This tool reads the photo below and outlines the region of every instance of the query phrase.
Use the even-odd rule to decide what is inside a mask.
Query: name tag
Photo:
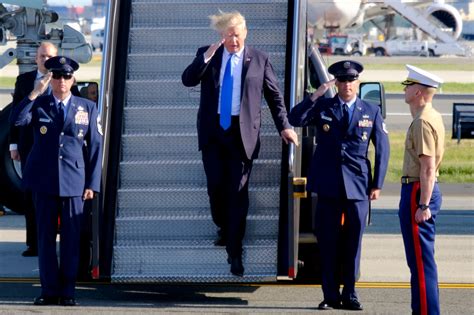
[[[51,119],[45,118],[39,118],[39,122],[41,122],[50,123],[51,121]]]
[[[332,121],[332,118],[324,115],[325,114],[321,113],[321,119],[328,121]]]

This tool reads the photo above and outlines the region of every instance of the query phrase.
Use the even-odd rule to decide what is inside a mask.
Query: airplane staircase
[[[209,26],[208,16],[221,10],[226,11],[239,10],[246,18],[249,31],[246,44],[266,51],[269,55],[282,88],[284,80],[288,1],[273,0],[238,1],[226,0],[188,1],[136,0],[132,2],[125,90],[123,127],[121,139],[121,150],[111,278],[113,282],[241,282],[274,281],[277,275],[277,249],[279,221],[281,166],[281,142],[267,106],[263,101],[262,145],[259,159],[255,161],[250,184],[250,206],[244,243],[243,259],[245,274],[243,278],[232,276],[224,247],[212,245],[217,233],[211,218],[205,178],[197,143],[196,120],[200,91],[199,87],[187,88],[181,84],[181,75],[186,66],[191,63],[198,47],[216,42],[220,38]]]

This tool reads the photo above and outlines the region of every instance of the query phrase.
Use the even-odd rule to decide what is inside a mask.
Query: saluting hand
[[[83,200],[88,200],[93,199],[94,195],[94,194],[93,190],[89,189],[85,189],[83,196]]]
[[[33,101],[34,100],[39,96],[43,94],[47,89],[50,83],[52,77],[52,73],[49,72],[40,79],[36,84],[33,90],[29,95],[28,98]]]
[[[317,100],[318,98],[323,96],[330,87],[335,85],[335,83],[336,79],[333,79],[329,81],[320,85],[320,86],[310,97],[313,102]]]
[[[225,39],[223,37],[219,42],[211,44],[204,54],[205,61],[207,61],[211,59],[214,55],[218,48],[224,43]]]
[[[298,137],[294,130],[289,128],[281,131],[281,136],[284,142],[287,144],[290,142],[294,143],[297,147],[299,145],[298,141]]]

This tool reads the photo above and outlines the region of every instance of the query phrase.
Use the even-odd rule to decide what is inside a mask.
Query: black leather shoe
[[[338,302],[328,301],[324,300],[319,304],[318,309],[321,310],[327,310],[340,309],[341,307],[340,303]]]
[[[243,262],[242,264],[242,259],[240,256],[238,257],[231,258],[231,266],[230,270],[232,274],[241,277],[243,277],[244,271]]]
[[[22,254],[23,257],[34,257],[38,256],[38,254],[37,250],[32,248],[33,247],[28,247]]]
[[[74,298],[61,298],[60,301],[60,305],[65,306],[76,306],[77,304],[77,303]]]
[[[34,300],[34,305],[38,305],[42,306],[49,305],[58,305],[59,299],[56,297],[47,297],[39,296],[41,297],[36,297]]]
[[[348,310],[354,310],[358,311],[363,310],[363,307],[360,302],[356,299],[352,299],[347,301],[342,301],[342,308]]]

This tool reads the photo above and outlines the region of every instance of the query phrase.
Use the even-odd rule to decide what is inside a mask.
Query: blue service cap
[[[337,78],[350,78],[357,79],[359,75],[363,70],[363,65],[360,63],[355,61],[349,60],[343,60],[333,64],[328,68],[328,72],[333,75]]]
[[[65,74],[73,74],[79,67],[78,63],[70,58],[63,56],[54,56],[56,57],[49,58],[44,64],[46,69],[47,69],[51,72],[57,72]]]

